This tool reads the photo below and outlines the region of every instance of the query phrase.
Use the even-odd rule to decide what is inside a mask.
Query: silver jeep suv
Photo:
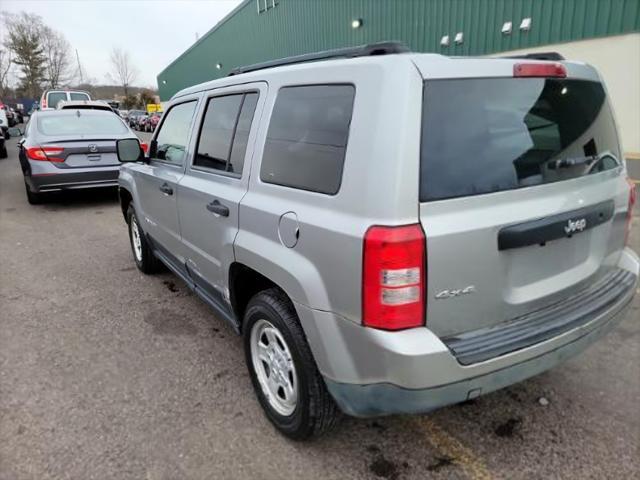
[[[531,57],[481,59],[410,53],[391,43],[307,55],[237,69],[233,75],[182,90],[173,97],[145,156],[135,140],[119,140],[119,191],[136,264],[146,274],[163,264],[176,274],[245,340],[246,361],[258,399],[272,423],[286,435],[300,440],[331,428],[341,412],[360,417],[426,411],[479,396],[539,373],[578,353],[622,320],[636,289],[640,266],[638,258],[626,245],[635,193],[627,178],[613,115],[601,77],[590,65]]]

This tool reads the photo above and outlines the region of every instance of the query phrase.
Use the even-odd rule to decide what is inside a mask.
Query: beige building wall
[[[554,51],[559,53],[569,60],[581,61],[592,65],[597,68],[603,77],[607,87],[616,116],[624,151],[628,157],[635,157],[640,158],[640,33],[631,34],[579,41],[562,44],[554,44],[534,48],[501,53],[501,56],[506,55]]]

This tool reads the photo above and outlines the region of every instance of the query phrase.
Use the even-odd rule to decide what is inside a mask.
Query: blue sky
[[[0,0],[0,10],[11,12],[27,11],[42,16],[45,23],[64,34],[73,49],[78,50],[83,70],[96,83],[110,83],[106,76],[109,70],[109,54],[114,46],[127,50],[140,71],[135,85],[156,87],[156,75],[166,66],[196,41],[196,34],[202,36],[239,4],[240,0],[57,0]]]

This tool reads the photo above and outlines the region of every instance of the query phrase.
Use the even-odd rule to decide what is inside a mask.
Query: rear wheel
[[[41,204],[43,201],[43,194],[34,192],[32,192],[30,188],[26,182],[25,183],[25,187],[27,198],[29,204],[34,205]]]
[[[135,263],[139,270],[146,274],[157,273],[160,269],[160,261],[155,257],[147,240],[139,224],[133,204],[130,204],[127,211],[127,218],[129,229],[130,242]]]
[[[280,289],[273,288],[256,294],[248,304],[244,318],[243,327],[245,358],[257,397],[268,418],[278,430],[288,437],[296,440],[300,440],[319,435],[331,429],[337,423],[341,413],[330,395],[318,370],[292,303]]]
[[[0,159],[4,159],[8,157],[8,153],[7,149],[6,144],[3,144],[0,148]]]

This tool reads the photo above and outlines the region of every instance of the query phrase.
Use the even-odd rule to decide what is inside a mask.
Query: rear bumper
[[[297,309],[320,371],[324,376],[327,387],[342,410],[352,416],[367,417],[399,413],[414,413],[425,412],[447,405],[467,400],[534,376],[576,355],[605,334],[624,318],[637,288],[640,265],[638,258],[631,250],[625,249],[619,267],[632,273],[635,278],[633,284],[609,307],[587,322],[551,338],[522,349],[471,365],[462,365],[443,342],[425,327],[398,332],[385,332],[360,326],[326,312],[321,312],[296,304]]]
[[[46,171],[34,171],[32,168],[32,174],[26,177],[27,182],[33,192],[44,192],[71,189],[75,189],[101,187],[114,187],[118,185],[117,181],[119,173],[119,165],[110,167],[79,168],[67,169],[60,169],[54,166],[50,166]]]

